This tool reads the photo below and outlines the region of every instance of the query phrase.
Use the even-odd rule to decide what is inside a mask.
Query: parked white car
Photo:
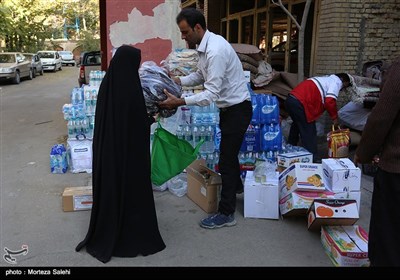
[[[75,66],[76,64],[73,53],[70,51],[59,51],[60,56],[61,56],[63,66],[64,65],[70,65]]]
[[[49,50],[51,51],[40,51],[37,53],[39,56],[43,66],[44,71],[45,70],[50,70],[55,72],[58,70],[62,71],[62,62],[61,57],[58,52],[59,51],[53,51]]]

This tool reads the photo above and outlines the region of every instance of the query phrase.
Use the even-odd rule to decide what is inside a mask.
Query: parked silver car
[[[41,60],[37,54],[29,53],[23,53],[23,55],[29,60],[30,58],[33,72],[33,76],[34,78],[38,75],[43,75],[44,72]]]
[[[33,71],[31,67],[31,61],[25,57],[22,53],[18,52],[5,52],[0,54],[0,80],[11,80],[15,84],[19,84],[22,78],[26,77],[30,80],[34,79],[33,78]]]
[[[75,66],[76,64],[73,53],[70,51],[59,51],[60,57],[61,55],[62,64],[65,65],[69,65]]]

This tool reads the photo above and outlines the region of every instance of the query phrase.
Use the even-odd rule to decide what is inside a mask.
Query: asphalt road
[[[238,223],[235,227],[210,230],[200,228],[198,222],[207,215],[195,204],[185,196],[180,198],[167,191],[154,193],[160,231],[167,247],[163,251],[151,256],[131,258],[113,258],[107,265],[99,262],[83,250],[78,253],[74,250],[76,246],[86,235],[91,211],[63,212],[61,197],[64,187],[91,185],[91,175],[86,173],[74,174],[51,174],[49,166],[49,153],[52,145],[65,142],[67,127],[61,111],[62,105],[69,102],[71,89],[76,86],[79,68],[75,67],[63,67],[63,71],[53,73],[49,72],[30,81],[24,81],[18,85],[0,84],[0,149],[1,205],[0,226],[1,252],[5,248],[16,251],[27,245],[29,249],[28,254],[15,256],[16,264],[11,265],[1,258],[0,265],[6,267],[56,267],[72,268],[77,266],[90,267],[230,267],[320,267],[333,267],[323,249],[318,232],[308,232],[305,217],[275,220],[243,218],[243,195],[238,195],[236,218]],[[363,176],[362,181],[361,213],[358,224],[368,231],[372,185],[372,177]],[[132,181],[138,175],[133,170]]]

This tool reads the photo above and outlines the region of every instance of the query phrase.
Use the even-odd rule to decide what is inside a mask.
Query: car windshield
[[[60,51],[59,54],[62,55],[71,55],[72,53],[68,51]]]
[[[15,55],[9,54],[0,54],[0,63],[14,63],[16,62]]]
[[[54,53],[50,52],[42,52],[38,54],[40,55],[39,56],[42,58],[54,58]]]

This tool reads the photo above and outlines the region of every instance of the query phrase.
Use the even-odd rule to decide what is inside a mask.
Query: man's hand
[[[333,119],[333,125],[336,130],[339,126],[338,118],[337,117],[334,121]]]
[[[176,97],[170,93],[165,89],[164,88],[164,92],[167,96],[167,99],[158,103],[158,106],[163,109],[167,109],[169,110],[174,109],[178,107],[186,104],[184,99],[178,98]]]

